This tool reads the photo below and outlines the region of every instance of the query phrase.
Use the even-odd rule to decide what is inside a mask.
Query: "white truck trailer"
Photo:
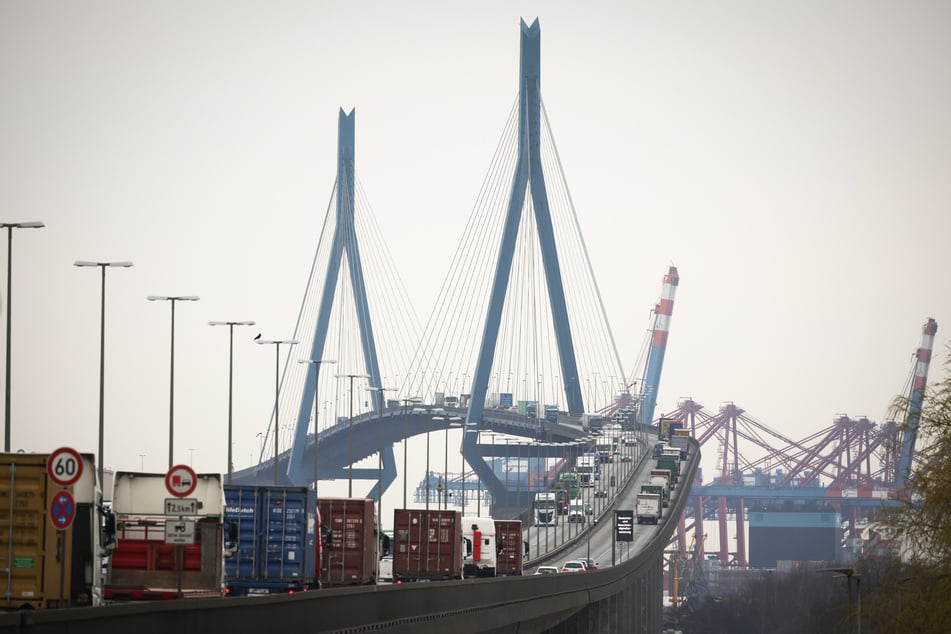
[[[636,497],[636,509],[635,513],[637,518],[638,524],[650,523],[655,525],[661,517],[661,512],[662,504],[660,495],[645,493],[639,493]]]

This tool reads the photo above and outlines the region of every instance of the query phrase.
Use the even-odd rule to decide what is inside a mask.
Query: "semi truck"
[[[599,466],[599,458],[597,454],[585,454],[577,458],[575,470],[579,476],[579,484],[583,487],[593,487],[595,479]]]
[[[669,440],[676,429],[683,428],[683,423],[674,419],[666,418],[660,418],[658,425],[658,440]]]
[[[639,493],[636,497],[636,501],[635,514],[637,518],[638,524],[650,523],[655,525],[661,517],[661,500],[659,495],[647,493]]]
[[[576,522],[585,523],[587,519],[585,505],[581,500],[572,500],[569,504],[569,508],[567,522]]]
[[[224,494],[221,473],[197,473],[194,490],[186,500],[171,497],[166,484],[166,474],[117,471],[114,476],[112,507],[116,524],[116,547],[109,560],[104,596],[111,601],[134,601],[225,596],[224,552]],[[183,506],[190,506],[192,510],[168,514],[167,501],[176,501]]]
[[[96,480],[96,469],[92,454],[66,455],[63,462],[80,474],[74,483],[66,487],[58,485],[48,476],[47,469],[51,454],[0,453],[0,566],[3,570],[4,591],[0,597],[0,610],[38,609],[101,605],[103,601],[102,562],[113,545],[110,532],[111,516],[102,507],[100,490]],[[65,490],[73,500],[72,521],[66,529],[58,529],[52,521],[53,506]]]
[[[371,499],[357,498],[319,498],[317,504],[320,521],[319,529],[322,543],[320,563],[320,582],[323,587],[333,587],[375,584],[378,572],[378,562],[382,555],[379,551],[376,524],[375,502]]]
[[[498,559],[496,521],[489,517],[464,516],[462,520],[462,535],[466,543],[463,567],[463,574],[464,578],[493,577],[497,575]]]
[[[536,526],[554,526],[557,524],[558,506],[557,496],[555,492],[539,492],[535,494],[534,504],[535,512],[535,522]]]
[[[663,486],[660,484],[656,484],[646,483],[641,485],[640,493],[650,494],[654,494],[659,496],[661,500],[661,507],[665,506],[663,503]]]
[[[651,484],[660,485],[662,488],[662,507],[669,507],[670,493],[670,471],[665,469],[651,469],[648,482]]]
[[[685,429],[680,428],[674,430],[670,440],[671,446],[679,450],[681,460],[685,460],[687,457],[689,449],[689,442],[690,438],[689,431]]]
[[[518,520],[495,520],[496,549],[497,553],[496,576],[520,576],[523,572],[523,564],[526,547],[522,529],[522,522]]]
[[[230,534],[226,541],[226,549],[231,555],[225,559],[226,584],[228,596],[262,595],[303,591],[319,588],[320,541],[317,537],[318,516],[312,492],[305,487],[258,485],[225,485],[225,522]]]
[[[462,516],[460,511],[437,509],[394,509],[393,577],[395,582],[459,579],[463,578],[463,562],[467,554],[462,533]]]
[[[680,463],[679,459],[677,459],[671,456],[662,456],[657,459],[657,468],[668,470],[671,474],[671,490],[675,489],[675,486],[679,479]]]
[[[608,438],[602,437],[597,440],[596,446],[599,457],[601,463],[611,463],[614,461],[615,443],[613,438]]]

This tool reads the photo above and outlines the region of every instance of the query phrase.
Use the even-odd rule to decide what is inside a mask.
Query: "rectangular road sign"
[[[616,510],[615,516],[616,542],[629,542],[633,541],[634,525],[634,512],[630,510]]]
[[[165,498],[165,515],[173,515],[192,516],[198,514],[198,500],[193,498]]]
[[[195,522],[192,520],[172,520],[170,519],[166,521],[165,530],[165,544],[189,545],[193,544],[195,539]]]

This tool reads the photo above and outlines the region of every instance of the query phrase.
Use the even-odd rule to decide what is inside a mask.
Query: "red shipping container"
[[[461,579],[464,552],[462,532],[462,517],[459,511],[432,509],[395,509],[394,516],[393,579],[403,581]]]
[[[321,583],[325,587],[372,584],[376,583],[377,563],[375,503],[373,499],[345,498],[320,498],[318,504],[323,543],[320,574]]]
[[[495,520],[497,552],[496,576],[522,576],[524,550],[525,548],[521,520]]]

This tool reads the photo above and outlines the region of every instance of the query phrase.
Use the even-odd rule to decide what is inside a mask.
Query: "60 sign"
[[[82,474],[83,470],[83,460],[80,454],[74,449],[67,447],[63,447],[56,450],[50,455],[47,465],[47,473],[51,480],[61,486],[69,486],[78,481]]]

